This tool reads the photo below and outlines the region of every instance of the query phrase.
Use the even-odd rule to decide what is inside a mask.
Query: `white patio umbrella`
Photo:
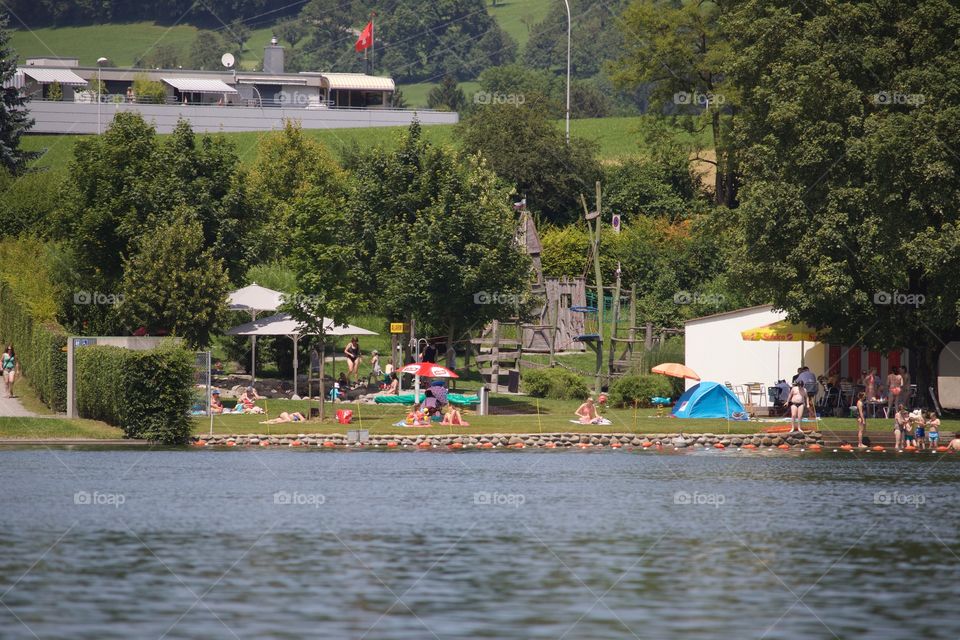
[[[302,324],[296,320],[288,313],[281,313],[237,326],[227,331],[227,335],[272,336],[282,335],[290,337],[293,341],[294,395],[297,395],[298,353],[298,343],[301,336],[310,335]],[[379,334],[353,325],[337,325],[330,319],[324,318],[325,335],[332,336],[365,335],[370,336]]]
[[[250,313],[252,321],[256,321],[259,312],[276,312],[283,301],[283,293],[253,283],[228,294],[228,308],[232,311],[244,311]],[[251,335],[251,381],[255,382],[256,335]]]

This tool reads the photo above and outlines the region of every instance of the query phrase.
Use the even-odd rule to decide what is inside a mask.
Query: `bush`
[[[635,402],[640,407],[651,407],[650,397],[671,397],[673,389],[670,380],[661,375],[629,375],[618,379],[612,386],[610,390],[610,401],[613,406],[620,407],[633,407]]]
[[[167,444],[181,444],[187,440],[192,430],[188,415],[191,404],[193,377],[193,353],[171,343],[152,350],[136,351],[110,346],[95,346],[77,349],[75,361],[76,389],[78,414],[82,417],[100,420],[121,427],[128,438],[142,438]]]
[[[524,373],[522,382],[525,390],[530,396],[556,399],[586,399],[590,393],[586,384],[579,375],[561,368],[535,369]]]
[[[40,399],[55,412],[66,411],[66,354],[64,350],[67,343],[66,331],[56,322],[40,319],[30,312],[29,305],[20,300],[8,283],[0,281],[0,337],[5,345],[12,344],[16,350],[23,376],[35,390]]]

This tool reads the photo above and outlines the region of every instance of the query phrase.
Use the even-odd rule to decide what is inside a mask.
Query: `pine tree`
[[[1,86],[14,78],[17,67],[17,56],[9,44],[8,17],[0,14],[0,165],[13,174],[20,174],[24,172],[29,161],[37,157],[37,153],[23,151],[18,148],[21,136],[33,126],[34,121],[25,107],[26,99],[18,88],[11,86],[5,87]]]

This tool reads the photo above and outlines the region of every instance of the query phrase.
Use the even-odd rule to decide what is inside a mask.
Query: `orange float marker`
[[[417,446],[420,448],[430,448],[430,443],[426,441],[422,441],[424,442],[420,442]]]
[[[622,446],[622,444],[618,442],[615,442],[610,445],[612,449],[613,448],[621,448]]]
[[[838,447],[842,450],[847,451],[851,451],[853,450],[853,446],[849,444],[845,444]]]
[[[644,448],[647,448],[653,445],[653,443],[649,441],[644,441],[641,446]]]
[[[879,452],[884,452],[885,448],[884,447],[880,445],[875,445],[877,446],[872,447],[872,451]]]
[[[322,446],[326,448],[331,448],[335,447],[335,443],[332,441],[323,441]]]
[[[236,446],[236,442],[232,440],[228,440],[225,445],[229,447]]]
[[[289,446],[292,447],[298,447],[302,446],[302,444],[299,440],[295,440],[291,442],[290,442]]]
[[[757,449],[757,445],[750,443],[746,444],[745,444],[741,447],[744,449]]]
[[[908,445],[904,447],[904,451],[910,452],[914,452],[917,451],[917,447],[913,445]]]
[[[485,442],[480,445],[480,447],[486,449],[493,448],[494,445],[490,442]]]
[[[815,444],[811,444],[808,448],[811,452],[812,451],[818,452],[822,450],[822,446],[819,444],[813,443]]]
[[[271,445],[270,444],[269,442],[265,440],[261,440],[259,443],[259,446],[263,447],[267,447]]]
[[[199,440],[194,442],[194,446],[202,447],[207,445],[207,442],[204,440]]]
[[[554,442],[548,442],[543,446],[546,448],[554,448],[556,447],[556,443]]]
[[[389,448],[394,448],[398,446],[396,441],[388,441],[385,445]]]
[[[727,448],[723,444],[718,442],[712,446],[717,449],[723,449]]]
[[[778,444],[778,448],[784,450],[788,450],[791,448],[789,444],[784,443],[779,445]]]
[[[942,445],[936,447],[936,451],[939,452],[947,452],[949,451],[949,447]]]
[[[456,443],[452,443],[448,446],[452,449],[459,449],[463,448],[463,444],[462,443],[458,443],[454,442]]]

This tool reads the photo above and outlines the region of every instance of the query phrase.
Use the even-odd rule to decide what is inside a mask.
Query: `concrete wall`
[[[299,120],[304,129],[323,129],[398,126],[408,126],[416,115],[423,125],[440,124],[456,124],[459,119],[458,114],[450,112],[378,109],[323,109],[235,107],[131,104],[103,103],[101,107],[100,120],[105,130],[117,111],[133,111],[141,113],[145,119],[155,125],[159,133],[171,133],[179,118],[183,117],[191,122],[195,131],[199,133],[211,132],[262,131],[282,129],[284,119]],[[98,132],[98,104],[34,101],[29,104],[30,112],[36,123],[30,133],[89,134]]]
[[[960,408],[960,342],[953,341],[947,344],[940,354],[938,368],[940,376],[938,382],[938,397],[942,407],[952,409]],[[919,390],[924,397],[929,396],[926,389]]]
[[[760,382],[767,386],[781,379],[791,380],[801,363],[801,345],[804,349],[803,362],[818,376],[826,372],[827,350],[826,345],[819,343],[746,341],[741,338],[741,331],[755,328],[785,319],[786,314],[767,306],[741,310],[725,314],[689,321],[685,324],[685,364],[698,373],[704,381],[730,382],[735,386],[751,382]],[[697,382],[686,380],[687,389]]]

